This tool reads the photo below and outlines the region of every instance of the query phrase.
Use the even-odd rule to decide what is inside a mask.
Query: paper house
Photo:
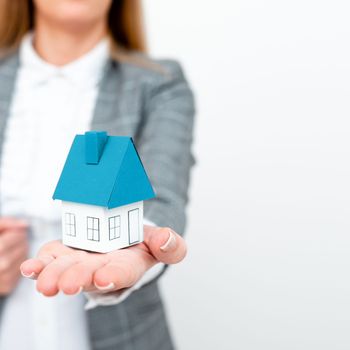
[[[143,241],[143,201],[155,197],[154,192],[131,137],[108,136],[106,132],[96,132],[92,131],[75,137],[54,193],[52,198],[62,200],[62,231],[63,243],[68,246],[91,251],[106,252],[133,245]]]

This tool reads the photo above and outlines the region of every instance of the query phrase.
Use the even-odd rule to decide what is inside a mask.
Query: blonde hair
[[[141,0],[113,0],[108,16],[108,25],[110,34],[112,41],[112,57],[117,59],[129,52],[133,51],[146,52],[146,44]],[[19,45],[23,37],[29,30],[33,29],[35,9],[32,0],[0,0],[0,49],[3,53],[15,50]]]

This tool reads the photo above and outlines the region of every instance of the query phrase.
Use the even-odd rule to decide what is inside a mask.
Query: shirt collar
[[[22,41],[20,48],[20,64],[23,69],[30,71],[31,75],[37,83],[44,83],[56,76],[61,76],[79,87],[84,88],[97,85],[101,78],[106,64],[110,56],[109,43],[107,39],[104,39],[97,44],[93,49],[81,57],[70,63],[63,66],[56,66],[45,61],[38,55],[33,46],[33,34],[31,33],[26,35]]]

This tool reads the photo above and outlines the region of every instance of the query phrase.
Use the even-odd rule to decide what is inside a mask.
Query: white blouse
[[[40,246],[47,241],[61,238],[61,210],[60,203],[51,199],[66,157],[75,134],[89,130],[104,68],[109,56],[108,40],[101,41],[96,47],[83,57],[63,67],[58,67],[48,64],[39,57],[32,46],[32,35],[27,35],[20,46],[20,65],[4,140],[0,179],[1,215],[26,218],[30,224],[30,256],[35,256]],[[37,292],[33,281],[22,278],[14,292],[6,300],[2,316],[0,331],[0,350],[22,349],[31,350],[51,349],[80,350],[89,349],[88,332],[84,307],[85,302],[83,295],[67,296],[61,293],[53,298],[47,298]],[[139,282],[125,293],[108,298],[98,295],[90,295],[89,308],[100,304],[114,304],[122,301],[132,292],[154,277],[162,268],[159,263],[155,268],[150,270]]]

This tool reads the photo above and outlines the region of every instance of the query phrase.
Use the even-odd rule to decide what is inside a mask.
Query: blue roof
[[[138,154],[131,137],[119,136],[109,136],[104,132],[88,132],[83,135],[76,135],[70,150],[59,180],[53,195],[53,199],[101,206],[109,208],[113,208],[139,201],[154,198],[155,194]]]

